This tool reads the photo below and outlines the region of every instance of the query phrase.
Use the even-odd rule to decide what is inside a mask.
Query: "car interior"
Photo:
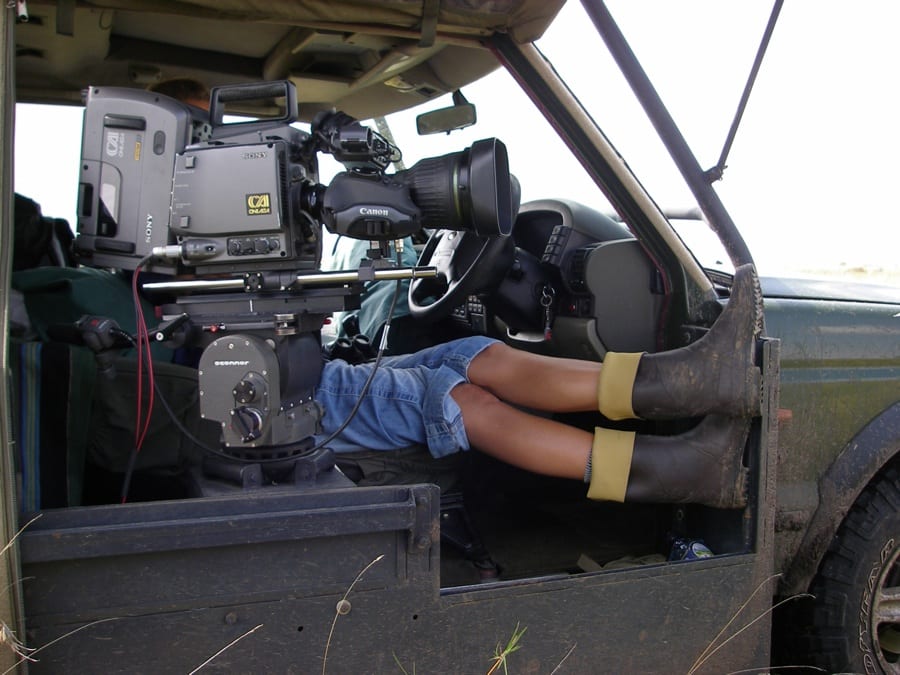
[[[140,282],[160,282],[159,288],[142,292],[137,315],[130,285],[138,275],[133,262],[111,273],[105,268],[120,252],[75,261],[51,256],[57,236],[35,245],[25,241],[23,232],[50,227],[38,211],[26,216],[24,199],[15,221],[23,233],[13,285],[27,320],[17,324],[11,357],[18,408],[23,512],[121,502],[125,482],[128,501],[203,498],[211,480],[226,484],[225,491],[248,489],[242,479],[202,476],[206,446],[219,446],[219,427],[200,418],[196,343],[152,344],[159,404],[146,424],[141,454],[134,453],[134,410],[141,405],[140,357],[129,344],[96,342],[100,329],[83,324],[83,317],[110,317],[127,333],[137,333],[140,317],[167,337],[182,334],[166,308],[174,304],[207,317],[221,309],[193,287],[169,294],[174,276],[147,274]],[[451,93],[498,67],[495,56],[472,40],[490,27],[466,24],[447,36],[394,6],[373,12],[368,24],[322,20],[328,1],[304,3],[311,15],[291,17],[294,23],[246,22],[210,0],[201,13],[181,15],[130,11],[127,3],[28,3],[32,16],[17,29],[17,100],[80,105],[86,85],[140,90],[163,77],[191,76],[217,87],[239,82],[290,81],[301,93],[297,118],[308,123],[333,107],[363,121]],[[661,351],[704,329],[672,321],[684,312],[668,286],[669,273],[627,227],[604,209],[562,198],[543,198],[518,204],[507,236],[483,235],[471,229],[430,228],[421,237],[419,266],[438,268],[439,276],[412,279],[408,297],[413,326],[434,342],[475,334],[495,337],[520,350],[599,361],[610,351]],[[474,451],[435,461],[421,448],[403,449],[393,463],[361,448],[335,457],[346,486],[432,482],[441,486],[441,585],[443,589],[665,562],[676,538],[701,539],[716,555],[743,552],[752,535],[742,513],[695,506],[629,505],[588,501],[583,483],[532,475]],[[533,0],[501,17],[521,41],[539,34],[558,9],[557,4]],[[588,429],[601,424],[629,430],[678,433],[696,421],[612,422],[597,414],[559,415],[560,420]],[[360,281],[341,284],[336,296],[308,295],[314,322],[329,301],[351,309]],[[272,104],[259,98],[229,100],[229,113],[270,119]],[[217,281],[223,268],[200,262],[201,279]],[[251,274],[258,261],[227,270],[234,275]],[[277,12],[303,11],[293,3],[274,3]],[[309,489],[286,484],[249,488],[275,490]],[[271,266],[276,277],[291,270],[289,264]],[[70,230],[85,233],[82,223],[70,223]],[[318,328],[300,327],[318,339]],[[46,251],[36,260],[25,252]]]

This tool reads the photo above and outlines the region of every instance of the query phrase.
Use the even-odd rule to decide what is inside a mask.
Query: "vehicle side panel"
[[[224,672],[486,672],[516,630],[524,630],[520,649],[508,657],[515,672],[550,672],[563,662],[566,672],[690,672],[723,672],[768,666],[769,650],[773,479],[767,468],[775,448],[772,415],[777,405],[777,342],[767,339],[763,351],[768,378],[763,416],[751,438],[752,496],[746,514],[691,507],[690,518],[714,537],[723,527],[743,529],[743,546],[736,552],[703,559],[605,569],[440,589],[438,489],[434,486],[346,488],[337,480],[310,488],[266,488],[201,499],[47,510],[21,538],[29,644],[42,649],[32,673],[70,672],[74,663],[82,672],[189,672],[223,649],[210,665]]]
[[[897,414],[889,411],[900,399],[900,305],[767,298],[765,304],[768,334],[781,339],[782,348],[779,423],[778,486],[776,522],[776,571],[789,572],[790,585],[781,587],[783,594],[803,591],[815,570],[822,551],[801,549],[812,544],[812,540],[803,540],[813,519],[830,524],[831,532],[819,531],[813,540],[829,539],[868,478],[898,449],[895,420],[893,440],[861,431],[876,418],[885,415],[882,425]],[[842,463],[853,462],[856,479],[831,481],[842,488],[839,500],[823,491],[827,473],[843,452]],[[789,567],[795,558],[802,569]]]

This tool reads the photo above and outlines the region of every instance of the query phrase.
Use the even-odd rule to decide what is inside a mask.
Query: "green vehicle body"
[[[900,572],[900,291],[884,288],[762,278],[765,331],[759,343],[763,407],[747,442],[751,495],[747,509],[586,503],[582,488],[523,475],[475,457],[465,474],[476,486],[452,504],[431,481],[357,487],[329,468],[295,489],[226,490],[205,497],[44,509],[34,521],[16,505],[17,445],[11,360],[5,355],[0,393],[4,537],[16,543],[3,553],[1,582],[8,584],[0,618],[33,651],[30,662],[0,648],[0,665],[36,672],[188,672],[201,667],[218,672],[484,672],[508,664],[510,672],[724,672],[791,664],[896,673],[893,605]],[[500,58],[601,184],[670,284],[671,312],[660,320],[666,344],[680,344],[683,328],[697,325],[710,301],[724,302],[728,284],[715,284],[676,240],[665,238],[662,214],[531,47],[503,29],[495,32],[476,24],[453,35],[450,44],[472,39]],[[14,90],[0,90],[3,204],[0,268],[3,355],[10,353],[9,290],[12,276],[12,175]],[[739,260],[747,247],[707,183],[697,178],[678,132],[658,110],[661,134],[728,250]],[[469,518],[509,577],[473,577],[471,539],[460,548],[448,539],[457,530],[472,537]],[[717,555],[675,562],[658,558],[673,532],[704,541]],[[590,322],[576,316],[559,323],[561,339],[591,350],[598,339]],[[15,12],[8,6],[3,15],[5,83],[14,81]],[[146,12],[201,17],[217,8],[148,2]],[[431,15],[418,16],[419,3],[395,3],[384,10],[415,13],[417,35],[427,44]],[[537,0],[521,3],[540,27],[547,23],[559,6]],[[368,23],[349,2],[347,22],[361,32],[386,19],[378,10]],[[250,2],[230,7],[260,21]],[[472,18],[489,12],[493,3],[473,3]],[[602,3],[585,0],[592,17],[603,15]],[[466,25],[466,10],[440,21]],[[98,15],[124,3],[97,2]],[[67,2],[32,6],[56,8],[65,19]],[[327,22],[316,28],[329,35],[339,27]],[[272,2],[277,13],[292,5]],[[475,58],[475,71],[490,70]],[[331,12],[340,3],[320,3]]]
[[[782,340],[780,399],[782,418],[779,425],[778,504],[776,519],[778,569],[783,570],[785,591],[794,594],[807,586],[819,560],[834,534],[834,528],[873,476],[896,454],[897,380],[896,305],[828,300],[769,298],[766,303],[767,329]]]

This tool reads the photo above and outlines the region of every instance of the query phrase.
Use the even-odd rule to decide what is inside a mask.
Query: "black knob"
[[[233,395],[236,401],[236,402],[245,404],[254,401],[257,396],[256,388],[253,383],[247,380],[241,380],[235,387],[233,390]]]

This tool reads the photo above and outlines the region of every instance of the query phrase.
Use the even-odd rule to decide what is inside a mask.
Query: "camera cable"
[[[354,406],[340,426],[333,432],[312,448],[309,452],[314,452],[326,446],[338,437],[350,423],[357,413],[370,388],[383,357],[388,340],[391,324],[391,320],[402,286],[402,282],[399,278],[395,283],[395,288],[377,352],[372,364],[372,368]]]
[[[121,504],[126,502],[137,459],[149,430],[154,403],[154,391],[156,387],[150,350],[150,341],[138,286],[138,279],[141,269],[151,260],[152,256],[146,256],[139,261],[133,272],[131,281],[135,320],[136,337],[132,339],[137,351],[136,376],[136,393],[135,442],[127,465],[120,496]],[[143,402],[144,382],[144,369],[146,365],[148,398],[146,406],[146,414]]]

